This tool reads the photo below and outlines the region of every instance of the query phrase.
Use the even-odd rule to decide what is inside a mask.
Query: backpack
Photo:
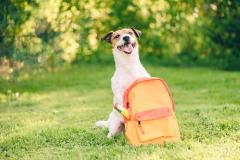
[[[129,143],[136,146],[143,144],[161,144],[166,141],[176,141],[180,139],[180,135],[176,118],[174,111],[175,111],[174,104],[172,97],[168,88],[166,84],[163,80],[159,78],[152,78],[144,78],[138,79],[126,89],[123,99],[123,106],[128,112],[130,118],[124,118],[125,129],[124,133]]]

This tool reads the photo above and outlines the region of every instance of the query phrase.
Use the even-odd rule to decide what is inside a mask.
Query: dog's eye
[[[128,32],[128,34],[132,35],[133,33],[132,32]]]
[[[115,39],[120,37],[119,33],[118,35],[117,35],[114,37]]]

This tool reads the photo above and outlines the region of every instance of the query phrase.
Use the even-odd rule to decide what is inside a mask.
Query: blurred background
[[[138,159],[142,158],[157,159],[192,159],[196,160],[209,159],[239,159],[240,151],[240,50],[240,0],[78,0],[0,0],[0,159],[38,159],[58,159],[114,159]],[[106,138],[107,130],[97,129],[93,126],[97,120],[106,119],[112,108],[112,96],[110,80],[115,68],[110,44],[100,41],[101,37],[110,31],[125,27],[134,27],[142,31],[140,39],[140,58],[146,69],[152,76],[163,78],[167,83],[173,96],[176,107],[176,113],[181,133],[181,143],[167,144],[162,147],[156,146],[133,148],[128,145],[123,135],[110,140]]]
[[[1,0],[0,9],[0,75],[5,79],[10,79],[22,75],[21,70],[32,71],[35,67],[37,71],[45,70],[50,71],[67,64],[100,63],[106,64],[113,63],[110,46],[100,41],[100,37],[110,31],[125,27],[134,27],[142,31],[142,36],[140,40],[140,48],[141,58],[144,63],[166,65],[177,65],[190,66],[194,65],[207,66],[212,66],[223,69],[240,70],[240,1],[234,0],[204,0],[200,1],[196,0],[191,1],[181,0],[124,0],[120,1],[104,0],[25,0]]]

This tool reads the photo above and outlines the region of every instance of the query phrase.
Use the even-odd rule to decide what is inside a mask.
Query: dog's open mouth
[[[118,50],[119,50],[127,54],[131,54],[132,53],[134,48],[135,48],[136,44],[136,42],[132,43],[128,43],[120,46],[117,46]]]

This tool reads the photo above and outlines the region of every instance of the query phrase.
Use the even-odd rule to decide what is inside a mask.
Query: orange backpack
[[[143,144],[161,144],[165,141],[176,141],[180,139],[180,135],[177,122],[174,111],[174,102],[165,82],[158,78],[142,78],[137,80],[131,85],[127,89],[124,94],[123,101],[123,107],[128,110],[129,115],[129,119],[124,119],[125,127],[125,135],[129,143],[136,146]]]

